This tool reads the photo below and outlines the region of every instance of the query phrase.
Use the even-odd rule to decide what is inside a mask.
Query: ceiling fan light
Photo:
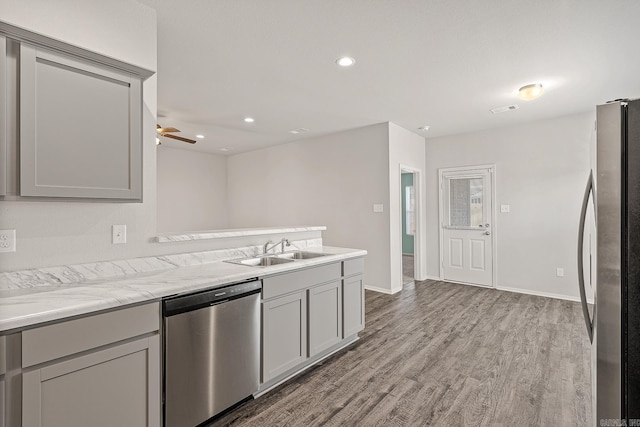
[[[532,84],[521,87],[518,91],[518,97],[524,100],[528,101],[533,100],[537,98],[542,95],[543,91],[543,85],[539,84]]]

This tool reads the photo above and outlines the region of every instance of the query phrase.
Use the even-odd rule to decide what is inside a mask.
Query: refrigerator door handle
[[[590,341],[593,342],[593,324],[589,314],[586,295],[584,279],[583,249],[584,237],[584,230],[589,197],[593,190],[593,173],[591,170],[585,190],[580,217],[578,233],[578,246],[577,250],[578,272],[578,278],[580,295],[583,313]]]

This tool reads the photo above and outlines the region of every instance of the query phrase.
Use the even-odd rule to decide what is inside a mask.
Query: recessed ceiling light
[[[429,130],[430,126],[424,125],[426,126],[422,126],[418,128],[418,129],[422,131],[425,131]]]
[[[194,136],[197,138],[202,139],[204,138],[204,135],[199,134]]]
[[[541,96],[543,92],[543,88],[541,84],[537,83],[535,84],[531,84],[521,87],[518,91],[518,97],[526,101],[533,100]]]
[[[292,130],[290,131],[289,132],[289,133],[293,134],[297,134],[300,132],[297,130]]]
[[[220,148],[220,151],[226,152],[230,151],[230,149],[225,147],[226,148]]]
[[[356,61],[355,60],[354,58],[345,56],[337,59],[336,62],[339,66],[345,67],[349,67],[354,65]]]
[[[245,117],[244,120],[244,122],[248,123],[252,123],[255,122],[255,119],[251,117]]]

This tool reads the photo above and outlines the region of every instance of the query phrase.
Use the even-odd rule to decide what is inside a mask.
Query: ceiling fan
[[[174,139],[192,144],[194,144],[198,141],[170,134],[170,133],[181,132],[177,129],[172,127],[163,127],[158,124],[156,129],[158,136]],[[158,145],[162,143],[158,142]]]

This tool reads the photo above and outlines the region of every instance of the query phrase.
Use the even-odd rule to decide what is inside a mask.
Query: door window
[[[484,211],[483,207],[484,199],[483,190],[484,192],[483,177],[472,178],[466,177],[448,178],[449,196],[449,204],[448,208],[449,214],[449,226],[455,228],[465,228],[469,227],[474,228],[481,226],[484,222]]]

